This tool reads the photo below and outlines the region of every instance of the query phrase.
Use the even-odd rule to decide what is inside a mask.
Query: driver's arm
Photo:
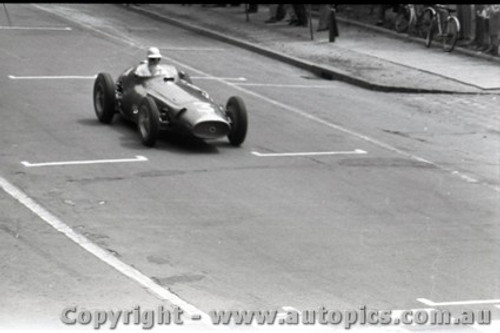
[[[136,78],[141,79],[151,77],[151,73],[150,73],[146,63],[145,64],[144,62],[139,65],[136,68],[133,73]]]

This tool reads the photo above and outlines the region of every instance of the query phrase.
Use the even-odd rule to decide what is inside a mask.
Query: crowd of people
[[[309,25],[309,20],[308,13],[311,9],[311,5],[301,4],[268,4],[266,10],[269,10],[269,19],[264,22],[267,24],[271,24],[279,22],[284,22],[291,26],[308,27]],[[320,16],[317,31],[323,31],[328,29],[329,25],[329,16],[332,11],[336,10],[336,5],[314,5]],[[259,11],[259,4],[245,4],[247,14],[248,13],[255,13]],[[223,7],[230,6],[239,6],[242,4],[236,3],[229,4],[205,4],[201,6]]]
[[[255,13],[261,10],[269,11],[269,16],[265,23],[270,24],[284,22],[291,26],[308,27],[310,23],[308,13],[313,10],[319,19],[316,29],[318,31],[328,30],[332,22],[330,14],[338,11],[345,15],[352,11],[356,11],[366,13],[374,20],[373,24],[390,29],[394,27],[394,19],[403,4],[336,5],[332,4],[319,4],[315,5],[297,4],[270,4],[265,6],[257,4],[249,4],[231,3],[229,4],[205,4],[201,6],[215,6],[220,7],[244,5],[247,13]],[[445,5],[456,10],[452,13],[457,16],[461,27],[459,45],[474,50],[499,56],[500,38],[500,4],[460,4],[456,5],[448,4]],[[338,28],[334,27],[337,35],[338,35]],[[432,5],[424,3],[423,7]]]

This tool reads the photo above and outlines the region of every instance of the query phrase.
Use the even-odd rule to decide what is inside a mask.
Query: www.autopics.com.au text
[[[370,310],[365,305],[355,310],[330,310],[324,307],[320,307],[315,310],[306,310],[302,311],[294,310],[283,311],[271,310],[262,311],[234,310],[216,310],[207,312],[212,325],[315,325],[343,325],[346,330],[355,325],[470,325],[476,324],[488,326],[491,322],[491,310],[467,310],[459,311],[459,316],[453,317],[450,311],[441,309],[423,310],[409,310],[401,311],[396,315],[390,310]],[[185,319],[193,321],[200,320],[203,315],[196,315],[186,316],[182,309],[175,306],[170,310],[161,305],[153,310],[142,310],[139,305],[129,310],[95,310],[79,309],[75,306],[65,308],[61,313],[60,320],[67,325],[92,325],[96,330],[109,323],[109,329],[114,329],[121,323],[125,325],[141,325],[143,329],[150,329],[157,325],[184,325]]]

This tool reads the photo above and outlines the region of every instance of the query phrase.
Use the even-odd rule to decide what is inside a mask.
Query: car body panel
[[[223,106],[216,104],[206,92],[181,78],[178,73],[167,66],[166,71],[167,75],[160,75],[147,78],[138,77],[134,72],[138,66],[134,66],[123,72],[116,81],[117,91],[116,95],[118,112],[127,119],[136,123],[139,105],[147,95],[153,98],[160,114],[160,121],[161,129],[175,129],[184,131],[202,139],[215,139],[226,136],[231,131],[231,124]]]

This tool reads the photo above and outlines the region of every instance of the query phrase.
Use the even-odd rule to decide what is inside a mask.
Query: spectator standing
[[[319,15],[318,25],[317,30],[318,32],[321,31],[327,30],[329,26],[328,24],[328,20],[330,12],[330,6],[326,4],[321,4],[318,9]]]
[[[258,4],[250,3],[248,5],[248,13],[257,13],[258,11]]]
[[[332,10],[336,10],[336,5],[327,4],[326,4],[319,5],[318,11],[319,13],[319,18],[317,32],[327,30],[329,29],[329,25],[331,12]]]
[[[388,5],[386,4],[382,4],[384,5],[379,5],[379,18],[376,24],[377,26],[381,26],[385,25],[386,21],[386,11],[390,9],[392,9],[393,12],[396,13],[398,12],[399,4],[392,4]]]
[[[485,9],[485,14],[489,21],[488,24],[489,37],[488,44],[488,48],[483,52],[486,52],[494,55],[498,55],[499,42],[500,22],[500,5],[496,4],[497,5],[487,5]]]
[[[269,6],[270,14],[270,18],[264,23],[274,23],[283,20],[286,14],[285,9],[283,4],[270,4]]]
[[[292,4],[285,4],[284,6],[286,14],[286,17],[288,17],[288,19],[287,21],[289,25],[295,24],[297,22],[297,18]]]
[[[307,11],[305,4],[292,4],[295,14],[296,18],[296,22],[292,23],[291,25],[301,26],[306,27],[308,26],[308,22]]]
[[[487,5],[482,4],[478,4],[476,7],[476,38],[474,43],[474,47],[476,50],[483,51],[487,50],[489,47],[489,42],[490,38],[489,33],[489,18],[487,12]]]
[[[474,5],[457,5],[457,17],[459,21],[461,26],[460,35],[459,37],[467,43],[471,43],[474,39],[475,35],[475,24]]]

